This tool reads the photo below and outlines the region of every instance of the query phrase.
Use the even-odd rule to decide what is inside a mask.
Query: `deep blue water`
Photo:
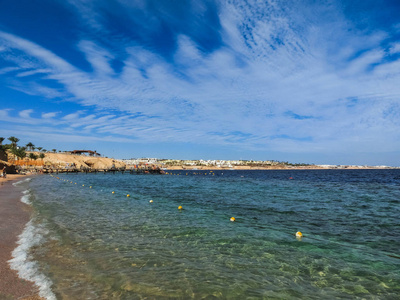
[[[278,170],[274,171],[173,171],[168,175],[94,174],[57,174],[37,177],[30,182],[30,198],[35,212],[34,223],[44,229],[44,242],[31,250],[34,259],[38,261],[42,272],[52,281],[51,289],[58,299],[317,299],[399,299],[400,292],[400,170]],[[300,230],[304,236],[300,241],[294,236]],[[235,216],[235,223],[229,220]]]

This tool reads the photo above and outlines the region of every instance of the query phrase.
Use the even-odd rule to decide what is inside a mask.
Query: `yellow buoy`
[[[112,191],[112,195],[113,194],[116,192]]]
[[[91,188],[92,188],[92,186],[88,187]]]
[[[151,203],[153,203],[153,200],[148,201]]]
[[[86,186],[84,184],[81,186]]]
[[[130,197],[130,194],[127,194],[127,197]]]
[[[179,205],[178,210],[182,210],[183,209],[181,205],[180,207]]]
[[[235,217],[231,217],[230,220],[232,222],[234,222],[236,220]]]
[[[296,231],[296,237],[300,238],[304,236],[303,235],[299,230],[297,233]]]

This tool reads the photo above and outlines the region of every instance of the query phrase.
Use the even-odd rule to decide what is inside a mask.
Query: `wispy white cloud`
[[[43,73],[46,74],[44,73],[49,73],[50,71],[51,70],[41,69],[37,69],[35,70],[27,71],[19,73],[15,76],[19,77],[23,77],[30,76]]]
[[[19,112],[19,116],[22,118],[24,118],[29,119],[31,114],[32,114],[33,110],[31,109],[27,109],[29,110],[24,110]]]
[[[60,113],[58,112],[50,112],[48,113],[42,113],[42,115],[41,115],[43,119],[50,119],[55,117]]]
[[[6,68],[1,68],[0,71],[0,75],[15,71],[16,71],[20,69],[19,67],[4,67]]]
[[[113,70],[110,65],[110,62],[114,57],[110,52],[98,46],[91,41],[81,41],[78,46],[81,51],[85,54],[87,60],[92,66],[97,76],[103,76],[108,77],[114,75]]]

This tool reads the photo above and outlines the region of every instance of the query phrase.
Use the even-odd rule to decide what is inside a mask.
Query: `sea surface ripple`
[[[29,250],[40,266],[40,271],[51,280],[53,292],[58,299],[318,299],[350,298],[355,299],[397,299],[400,292],[400,170],[287,170],[265,171],[171,171],[169,175],[93,174],[56,174],[34,178],[29,183],[31,194],[30,200],[35,212],[33,222],[46,228],[45,242]],[[304,236],[300,241],[294,236],[300,230]],[[235,223],[229,220],[235,216]]]

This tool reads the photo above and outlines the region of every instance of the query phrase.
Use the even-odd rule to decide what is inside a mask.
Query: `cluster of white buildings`
[[[129,159],[122,159],[122,163],[123,162],[127,165],[135,165],[152,164],[161,164],[160,160],[156,158],[133,158]]]
[[[125,164],[130,165],[136,165],[151,164],[162,165],[169,166],[167,165],[194,166],[205,166],[226,167],[231,168],[235,166],[258,165],[276,165],[280,162],[270,161],[258,161],[228,160],[178,160],[168,159],[146,158],[132,158],[130,159],[124,159],[122,160]]]
[[[319,167],[329,169],[368,169],[372,168],[379,169],[392,169],[393,167],[383,165],[377,166],[359,165],[316,165]]]

